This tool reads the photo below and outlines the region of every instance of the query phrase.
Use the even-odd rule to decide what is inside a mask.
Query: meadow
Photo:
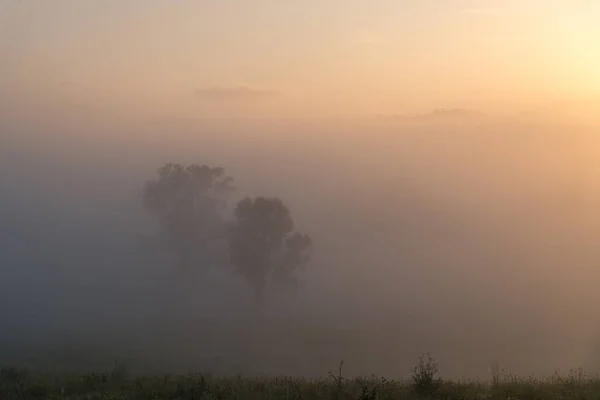
[[[429,354],[420,357],[408,379],[388,379],[375,376],[365,377],[344,377],[343,362],[326,377],[318,379],[290,377],[279,377],[263,378],[238,376],[222,377],[199,373],[174,375],[164,374],[135,374],[122,365],[102,372],[90,373],[58,372],[6,368],[0,369],[0,398],[4,400],[23,399],[151,399],[155,400],[162,399],[273,399],[325,399],[348,400],[403,399],[521,399],[525,400],[542,399],[600,399],[600,378],[587,376],[581,369],[571,371],[566,375],[555,374],[545,378],[523,378],[505,373],[494,363],[490,369],[490,379],[475,381],[450,381],[437,376],[437,362]]]

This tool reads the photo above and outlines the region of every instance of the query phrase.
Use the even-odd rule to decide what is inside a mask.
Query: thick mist
[[[594,126],[483,120],[457,123],[368,121],[196,120],[162,116],[139,121],[111,115],[102,118],[82,117],[4,121],[0,149],[0,317],[2,321],[0,357],[5,364],[96,369],[122,362],[133,368],[174,371],[195,370],[244,375],[283,374],[321,376],[344,360],[346,374],[407,375],[420,353],[429,352],[439,359],[444,377],[486,377],[493,359],[509,372],[542,374],[572,367],[595,368],[600,353],[598,317],[596,313],[600,226],[598,218],[600,165]],[[224,265],[207,275],[179,276],[165,257],[138,246],[136,234],[154,229],[140,202],[142,185],[166,162],[221,165],[236,181],[235,201],[246,195],[278,196],[289,206],[297,227],[312,236],[316,250],[297,294],[279,293],[260,317],[252,311],[250,289]]]

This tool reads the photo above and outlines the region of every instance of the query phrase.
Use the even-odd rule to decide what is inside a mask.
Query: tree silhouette
[[[312,240],[308,235],[293,233],[294,223],[289,210],[281,200],[277,198],[258,197],[253,199],[248,197],[238,202],[234,214],[236,220],[230,240],[230,260],[234,267],[234,271],[244,277],[254,290],[258,303],[263,301],[266,287],[270,277],[273,282],[285,285],[295,287],[296,281],[292,274],[299,267],[305,266],[309,260],[309,251],[312,246]]]
[[[208,263],[213,255],[216,242],[224,240],[225,228],[223,213],[227,198],[233,189],[231,177],[227,177],[223,168],[194,164],[187,166],[179,164],[168,163],[158,170],[158,178],[146,182],[143,192],[143,206],[155,219],[158,225],[157,235],[148,241],[170,252],[175,256],[179,267],[187,268],[196,262]]]
[[[175,257],[175,263],[179,268],[187,269],[193,266],[206,266],[217,263],[233,266],[235,273],[244,277],[254,291],[259,305],[263,301],[268,282],[272,282],[286,288],[296,288],[298,284],[293,272],[308,265],[312,243],[310,236],[294,231],[294,222],[288,208],[280,199],[267,197],[245,198],[239,201],[234,210],[233,221],[225,222],[226,201],[233,188],[233,179],[225,174],[224,169],[195,164],[187,166],[169,163],[157,170],[157,178],[146,182],[143,192],[142,203],[146,211],[153,216],[157,223],[157,231],[155,235],[140,238],[147,245],[167,251]]]

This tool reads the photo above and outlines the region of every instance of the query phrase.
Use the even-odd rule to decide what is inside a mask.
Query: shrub
[[[431,396],[435,394],[441,386],[442,380],[434,376],[438,373],[438,362],[428,353],[420,356],[418,364],[413,368],[412,377],[414,391],[421,396]]]

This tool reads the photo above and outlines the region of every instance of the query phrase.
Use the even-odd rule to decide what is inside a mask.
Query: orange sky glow
[[[42,106],[82,105],[99,108],[119,108],[128,112],[175,113],[192,116],[360,116],[425,112],[435,108],[471,108],[489,112],[517,112],[558,102],[600,99],[600,2],[589,0],[424,0],[419,2],[395,0],[308,0],[294,3],[270,0],[176,1],[139,0],[73,1],[0,0],[0,87],[4,103]]]

